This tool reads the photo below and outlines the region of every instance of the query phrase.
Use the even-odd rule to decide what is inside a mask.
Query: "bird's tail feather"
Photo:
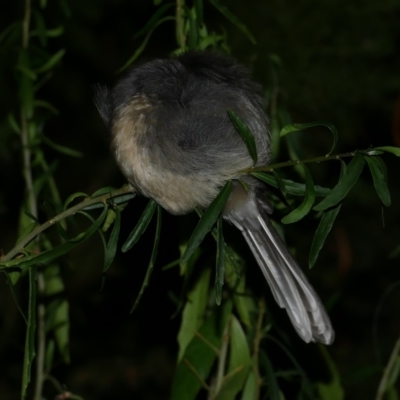
[[[306,277],[288,250],[286,246],[274,228],[266,213],[258,207],[254,207],[251,218],[235,218],[231,215],[229,219],[240,229],[253,253],[270,287],[275,300],[281,308],[285,308],[292,323],[299,335],[305,342],[317,341],[330,345],[334,339],[334,332],[329,318],[318,296],[308,281]]]

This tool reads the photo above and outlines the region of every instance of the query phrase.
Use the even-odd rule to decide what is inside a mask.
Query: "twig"
[[[383,397],[386,391],[388,383],[388,381],[390,377],[394,367],[395,367],[397,359],[400,353],[400,336],[396,342],[391,354],[387,365],[385,368],[384,373],[380,382],[377,393],[376,400],[380,400],[384,398]]]
[[[265,303],[262,298],[259,302],[259,312],[256,327],[256,331],[253,344],[253,367],[256,378],[257,386],[257,394],[254,398],[259,398],[260,391],[260,387],[262,383],[262,381],[259,370],[258,365],[259,365],[258,358],[260,344],[263,337],[262,332],[262,325],[264,317],[265,311]]]
[[[77,212],[97,203],[103,203],[111,199],[125,194],[132,193],[132,188],[128,186],[125,186],[117,190],[92,198],[87,198],[81,202],[74,206],[66,210],[49,220],[33,229],[31,233],[28,235],[3,257],[2,261],[6,261],[10,260],[20,253],[25,247],[41,233],[58,222],[68,217],[76,214]]]
[[[306,164],[307,163],[317,163],[332,160],[338,160],[342,158],[350,157],[354,157],[355,152],[349,152],[333,155],[326,155],[318,157],[308,159],[298,160],[292,160],[285,162],[270,165],[266,166],[262,166],[250,168],[242,171],[241,172],[246,174],[256,172],[272,171],[279,168],[287,167],[297,165],[302,163]]]

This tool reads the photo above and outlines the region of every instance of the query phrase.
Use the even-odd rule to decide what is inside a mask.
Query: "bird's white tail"
[[[285,308],[296,331],[305,342],[316,341],[326,344],[331,344],[334,339],[334,332],[329,318],[318,296],[308,281],[306,277],[288,250],[285,244],[276,231],[266,213],[258,203],[254,193],[250,193],[245,205],[225,213],[225,217],[233,223],[242,233],[254,255],[270,287],[275,300],[281,308]]]

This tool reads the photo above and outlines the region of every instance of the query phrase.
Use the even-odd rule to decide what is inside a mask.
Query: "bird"
[[[123,75],[112,88],[102,85],[96,88],[94,100],[100,115],[111,133],[111,148],[119,168],[134,190],[155,201],[171,214],[178,215],[189,213],[196,208],[206,209],[228,181],[232,181],[232,190],[223,211],[223,218],[239,229],[252,252],[269,286],[275,300],[280,307],[285,309],[296,332],[306,342],[320,342],[327,345],[332,343],[335,335],[329,318],[319,297],[272,224],[269,215],[274,211],[265,193],[264,183],[242,172],[254,166],[254,162],[244,141],[232,122],[227,111],[232,110],[248,127],[253,134],[258,156],[256,166],[267,165],[271,160],[271,138],[268,127],[268,118],[265,112],[261,86],[252,79],[250,71],[230,56],[213,51],[187,51],[176,56],[159,58],[136,65]]]

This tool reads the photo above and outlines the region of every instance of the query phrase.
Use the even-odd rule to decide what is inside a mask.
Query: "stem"
[[[231,321],[229,321],[225,329],[223,336],[223,340],[221,350],[220,350],[218,363],[216,379],[214,395],[217,395],[221,388],[223,382],[226,364],[226,360],[228,351],[229,339],[229,334],[231,323]]]
[[[381,400],[386,392],[388,381],[390,377],[394,367],[395,367],[397,359],[400,353],[400,337],[399,337],[393,349],[381,380],[379,386],[377,393],[376,400]]]
[[[22,103],[20,112],[21,122],[21,139],[23,162],[23,174],[25,182],[27,197],[27,206],[30,213],[36,218],[38,214],[37,207],[37,202],[34,194],[31,160],[31,152],[29,140],[29,122],[26,115],[26,111]],[[45,323],[45,315],[46,311],[44,303],[40,302],[37,306],[37,346],[36,369],[36,373],[35,390],[33,400],[40,400],[42,397],[42,393],[44,378],[44,363],[46,342]],[[29,45],[31,10],[31,0],[25,0],[25,7],[22,28],[22,41],[21,45],[23,50],[27,50]],[[38,274],[37,282],[39,297],[40,298],[45,289],[45,281],[42,273]]]
[[[297,165],[302,163],[306,164],[307,163],[317,163],[332,160],[338,160],[342,158],[350,157],[354,157],[355,152],[349,152],[333,155],[326,155],[318,157],[308,159],[298,160],[292,160],[285,162],[264,166],[250,168],[242,171],[241,172],[246,174],[256,172],[268,171],[272,171],[279,168],[287,167]]]
[[[92,198],[87,198],[81,202],[74,206],[66,210],[49,220],[33,229],[31,233],[28,235],[3,257],[2,261],[9,261],[17,255],[22,252],[23,249],[41,233],[58,222],[70,216],[75,215],[78,211],[82,210],[87,207],[98,203],[102,203],[115,197],[117,197],[125,194],[132,193],[132,188],[128,186],[125,186],[120,189]]]
[[[184,24],[185,24],[184,13],[185,0],[177,0],[176,3],[176,35],[178,46],[182,49],[184,49],[186,45],[186,38],[184,30],[185,29]]]
[[[253,367],[256,378],[257,386],[257,395],[254,397],[258,399],[260,394],[260,388],[262,383],[262,379],[258,368],[259,364],[258,357],[260,344],[263,336],[262,333],[262,326],[265,310],[265,304],[263,298],[259,302],[259,312],[256,327],[256,331],[254,339],[253,350]]]

